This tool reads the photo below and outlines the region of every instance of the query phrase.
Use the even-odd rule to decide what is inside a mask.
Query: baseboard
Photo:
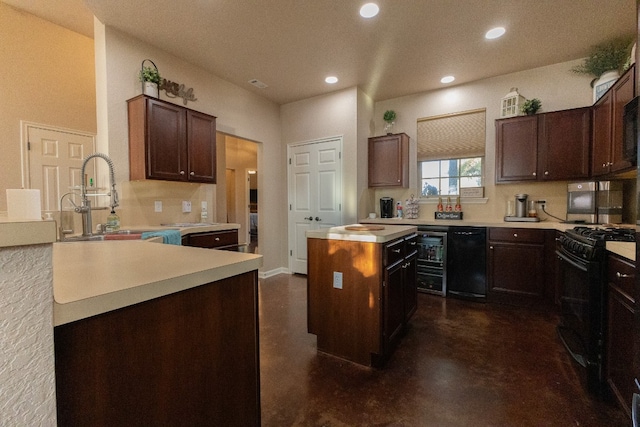
[[[284,267],[280,267],[272,270],[266,271],[259,271],[258,275],[259,279],[264,279],[280,274],[292,274],[289,269]]]

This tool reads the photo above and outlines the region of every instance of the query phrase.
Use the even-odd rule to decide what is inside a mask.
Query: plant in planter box
[[[138,75],[139,79],[142,84],[142,90],[145,95],[152,96],[158,98],[159,96],[159,89],[161,78],[157,66],[150,59],[145,59],[142,63],[142,65]],[[150,62],[153,66],[145,66],[145,62]]]
[[[613,39],[607,42],[594,46],[589,56],[585,58],[583,64],[574,67],[570,70],[579,74],[593,75],[596,79],[602,76],[605,72],[613,70],[622,71],[623,66],[629,57],[632,45],[632,38],[628,37]]]
[[[522,104],[521,111],[526,114],[531,115],[536,114],[539,109],[540,109],[542,104],[540,100],[536,98],[532,98],[534,99],[527,100]]]
[[[161,77],[158,70],[152,67],[145,67],[140,70],[139,75],[139,80],[144,83],[145,82],[149,82],[159,84],[161,80]]]

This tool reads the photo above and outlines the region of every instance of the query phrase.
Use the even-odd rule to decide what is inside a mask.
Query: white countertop
[[[307,238],[312,238],[336,240],[344,240],[366,242],[384,243],[417,231],[417,226],[395,225],[385,225],[383,230],[360,231],[346,230],[347,225],[308,231],[306,233]],[[351,224],[357,226],[361,224]]]
[[[607,251],[611,252],[628,259],[632,261],[636,260],[636,242],[614,242],[610,241],[606,243],[606,247]]]
[[[54,320],[55,326],[92,316],[197,286],[258,269],[262,266],[262,255],[257,255],[218,250],[150,243],[145,241],[127,240],[123,241],[65,242],[53,244]]]
[[[365,224],[378,224],[383,225],[387,224],[391,225],[396,224],[423,226],[444,226],[448,227],[453,226],[495,227],[518,228],[553,229],[560,231],[565,231],[582,224],[577,224],[563,223],[555,221],[547,221],[531,222],[527,221],[519,222],[507,222],[502,220],[496,221],[477,221],[455,220],[434,220],[416,219],[394,218],[385,219],[379,218],[373,219],[367,218],[361,220],[360,223]],[[635,225],[620,225],[627,227],[635,227]]]
[[[10,220],[5,217],[0,217],[0,247],[10,247],[52,243],[56,241],[56,223],[53,221],[31,220],[21,220],[23,221]]]

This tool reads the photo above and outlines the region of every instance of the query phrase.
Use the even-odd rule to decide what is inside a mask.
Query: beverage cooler
[[[446,230],[441,231],[421,230],[419,227],[417,240],[418,248],[417,271],[417,285],[418,291],[437,295],[446,296],[447,234]]]

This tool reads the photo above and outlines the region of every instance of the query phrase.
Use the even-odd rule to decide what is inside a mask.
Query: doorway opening
[[[258,151],[259,143],[233,136],[218,133],[224,143],[226,169],[225,176],[225,187],[224,192],[226,200],[226,214],[222,217],[229,223],[236,223],[240,225],[238,239],[241,248],[250,253],[259,253],[259,240],[258,223],[259,213],[258,192],[259,186]]]

